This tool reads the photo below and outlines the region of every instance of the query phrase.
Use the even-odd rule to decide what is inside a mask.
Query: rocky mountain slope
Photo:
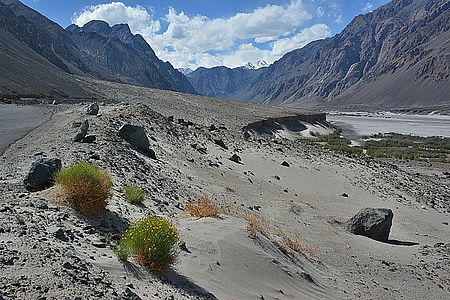
[[[207,68],[200,67],[186,76],[199,94],[207,96],[230,99],[234,98],[235,93],[241,91],[245,88],[251,85],[254,80],[263,72],[265,68],[260,68],[258,69],[246,66],[235,68],[231,68],[220,66],[221,67]]]
[[[450,84],[450,2],[443,0],[395,0],[368,14],[358,16],[339,34],[332,38],[313,42],[303,48],[290,52],[269,67],[260,76],[233,95],[234,99],[263,103],[290,105],[371,109],[382,108],[395,108],[449,104]]]
[[[10,0],[0,0],[0,28],[9,34],[9,38],[21,43],[20,48],[26,47],[35,52],[26,59],[35,61],[36,54],[44,59],[50,64],[56,67],[58,71],[50,71],[55,74],[45,76],[61,77],[58,73],[64,72],[68,74],[91,77],[105,80],[118,81],[151,87],[191,93],[195,92],[192,86],[182,74],[174,69],[169,63],[165,63],[158,59],[151,48],[141,36],[131,34],[128,27],[124,25],[111,30],[111,35],[105,35],[106,30],[100,31],[104,34],[97,34],[95,26],[88,26],[86,30],[76,28],[72,26],[71,30],[67,31],[37,12],[24,5],[20,1]],[[2,95],[15,94],[41,94],[50,95],[47,88],[42,88],[38,82],[30,80],[28,89],[18,90],[15,84],[8,85],[8,81],[3,81],[4,88],[0,91]],[[26,78],[28,72],[40,72],[39,69],[30,68],[18,70],[11,74],[15,78]],[[10,48],[8,55],[14,57],[20,57],[21,52],[14,53]],[[6,51],[2,48],[2,54]]]
[[[177,70],[168,62],[162,62],[141,35],[133,35],[127,24],[120,24],[110,27],[105,21],[92,21],[81,27],[74,25],[69,26],[66,30],[71,33],[71,36],[83,53],[84,57],[88,57],[100,65],[118,75],[122,81],[152,87],[190,93],[195,93],[194,89],[190,83],[182,73]]]

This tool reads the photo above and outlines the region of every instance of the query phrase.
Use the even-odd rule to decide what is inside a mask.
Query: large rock
[[[124,124],[119,130],[119,136],[123,138],[126,141],[133,146],[139,151],[152,159],[156,159],[155,152],[150,148],[150,144],[144,129],[143,127],[128,124]]]
[[[87,114],[90,115],[97,115],[99,111],[99,105],[97,103],[92,103],[88,108],[87,110]]]
[[[80,127],[80,128],[77,132],[73,139],[73,142],[81,142],[86,135],[88,131],[89,127],[89,123],[88,120],[84,120]]]
[[[62,167],[61,160],[56,158],[42,158],[33,162],[29,171],[24,180],[24,183],[27,189],[36,190],[44,189],[48,187],[52,184],[54,174]]]
[[[388,241],[391,225],[392,225],[393,213],[391,209],[381,208],[364,208],[356,215],[346,222],[346,229],[351,232],[358,235],[362,235],[376,240],[383,241]]]

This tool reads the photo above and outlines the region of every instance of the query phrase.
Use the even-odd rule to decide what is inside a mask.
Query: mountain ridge
[[[152,49],[140,35],[133,35],[127,25],[112,26],[110,36],[102,35],[95,32],[72,32],[63,28],[56,23],[18,1],[0,0],[0,27],[21,43],[59,69],[52,72],[61,72],[73,75],[92,77],[96,79],[114,81],[157,88],[189,93],[197,93],[189,81],[169,63],[159,60]],[[18,85],[3,79],[1,94],[23,94]],[[26,93],[51,95],[46,88],[40,89],[38,85],[31,84],[35,90],[27,90]],[[21,77],[28,77],[25,70],[19,70],[15,74],[10,75],[17,80]],[[57,94],[63,94],[64,85],[62,85]],[[57,74],[56,78],[68,77]],[[104,29],[110,25],[102,23]],[[75,82],[71,78],[66,82]],[[39,77],[35,77],[38,82]]]
[[[405,108],[429,105],[449,105],[450,84],[449,80],[450,66],[450,2],[443,0],[394,0],[368,14],[358,16],[340,33],[333,37],[311,42],[302,48],[291,51],[275,62],[248,83],[229,93],[224,93],[222,97],[229,99],[276,105],[305,106],[309,107],[351,109]]]

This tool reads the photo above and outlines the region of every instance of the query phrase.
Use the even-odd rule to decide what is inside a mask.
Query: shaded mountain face
[[[289,105],[372,109],[383,108],[393,108],[449,104],[450,86],[449,76],[450,70],[450,4],[449,0],[395,0],[371,13],[358,16],[339,34],[332,38],[313,42],[301,49],[295,50],[287,54],[268,68],[257,78],[234,94],[235,99],[263,103]]]
[[[164,62],[160,60],[152,49],[141,35],[133,35],[130,30],[128,24],[120,24],[110,27],[105,21],[92,21],[81,27],[74,25],[69,26],[66,31],[71,33],[72,38],[85,54],[83,55],[87,56],[105,68],[109,69],[123,81],[153,87],[189,93],[195,93],[195,90],[183,74],[177,70],[168,62]]]
[[[239,98],[235,95],[251,84],[264,70],[264,68],[256,69],[252,69],[245,67],[234,68],[232,69],[221,66],[222,67],[206,68],[202,67],[188,74],[187,77],[199,94],[207,96],[229,99]]]
[[[196,92],[184,75],[174,69],[169,63],[163,62],[157,58],[154,52],[141,36],[132,34],[127,25],[119,25],[111,27],[106,22],[92,22],[85,28],[79,28],[72,26],[66,30],[20,2],[12,0],[0,0],[0,27],[8,36],[8,40],[13,39],[46,60],[59,71],[71,74],[91,77],[104,80],[116,81],[156,88],[191,93]],[[9,93],[14,90],[12,85],[8,88],[5,84],[5,92],[0,90],[0,93],[6,93],[6,87]],[[16,79],[20,78],[20,74],[10,74]],[[17,56],[24,54],[18,50]],[[14,52],[7,54],[14,57]],[[36,90],[39,95],[42,90]],[[16,94],[21,92],[16,90]]]
[[[47,96],[54,97],[88,98],[95,96],[95,93],[83,89],[75,78],[68,73],[72,70],[77,70],[79,74],[84,74],[81,70],[84,66],[77,58],[75,48],[70,44],[65,44],[62,40],[47,32],[45,28],[36,25],[23,16],[18,16],[3,3],[7,0],[1,0],[0,6],[0,97],[43,97]],[[78,64],[79,69],[66,63],[65,59],[71,59],[74,64]],[[21,5],[16,1],[8,1],[11,3]]]

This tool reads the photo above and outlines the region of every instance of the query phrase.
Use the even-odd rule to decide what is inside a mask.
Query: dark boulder
[[[236,163],[241,164],[241,157],[236,154],[233,154],[230,158],[230,160]]]
[[[150,144],[144,129],[143,127],[128,124],[124,124],[119,130],[119,136],[130,144],[137,150],[152,159],[156,159],[155,152],[150,148]]]
[[[57,171],[61,169],[62,165],[61,160],[57,158],[42,158],[33,162],[29,171],[24,180],[24,184],[28,190],[39,190],[44,189],[50,186],[53,181],[53,177]]]
[[[87,114],[90,115],[97,115],[99,111],[99,105],[97,103],[92,103],[88,108],[87,110]]]
[[[87,135],[89,136],[85,136],[82,140],[81,142],[84,143],[94,143],[96,140],[96,136],[94,135]]]
[[[393,213],[391,209],[381,208],[364,208],[356,215],[346,222],[346,229],[352,233],[357,235],[361,235],[380,241],[388,241],[389,237],[390,229],[392,225]]]
[[[84,120],[76,134],[73,139],[73,142],[81,142],[86,135],[88,131],[89,127],[89,123],[88,120]]]
[[[286,167],[290,167],[290,164],[288,162],[284,161],[281,163],[281,165]]]

